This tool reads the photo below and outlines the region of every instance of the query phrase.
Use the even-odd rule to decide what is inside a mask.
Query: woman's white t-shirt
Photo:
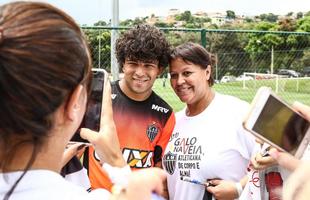
[[[163,165],[168,174],[168,184],[169,196],[171,200],[184,200],[193,199],[198,200],[203,198],[205,191],[205,187],[201,185],[191,183],[181,180],[181,176],[184,179],[190,179],[205,182],[209,179],[213,179],[217,178],[225,180],[238,181],[247,174],[247,167],[255,145],[255,140],[253,136],[245,131],[242,127],[242,121],[249,107],[247,103],[231,96],[223,95],[216,93],[215,97],[208,107],[201,113],[192,117],[187,116],[184,109],[176,114],[176,125],[166,149],[163,159]]]

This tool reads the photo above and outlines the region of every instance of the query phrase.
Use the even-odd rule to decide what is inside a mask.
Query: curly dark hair
[[[169,57],[171,50],[170,45],[166,39],[163,32],[162,32],[157,28],[150,25],[145,24],[141,25],[138,25],[131,29],[125,32],[116,42],[116,56],[119,64],[122,67],[126,59],[130,58],[128,59],[143,61],[152,61],[156,60],[159,62],[158,66],[165,68],[168,64]]]

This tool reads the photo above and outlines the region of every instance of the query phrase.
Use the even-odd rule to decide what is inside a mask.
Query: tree
[[[271,34],[259,34],[253,33],[248,36],[249,40],[245,47],[245,51],[250,55],[252,62],[253,66],[256,72],[265,72],[269,70],[271,59],[272,52],[271,51],[273,48],[275,53],[277,49],[286,49],[286,39],[287,35]],[[278,24],[263,21],[257,24],[254,29],[256,30],[269,31],[274,31],[278,28]],[[281,66],[286,65],[289,61],[282,57],[276,56],[274,62],[275,70]],[[291,58],[290,56],[286,58]]]
[[[108,70],[106,71],[110,71],[110,61],[111,63],[110,56],[111,58],[110,53],[111,48],[110,43],[111,38],[110,31],[108,30],[88,29],[83,29],[89,43],[89,47],[90,47],[92,53],[93,67],[99,67],[99,63],[101,68]],[[100,44],[100,50],[99,47],[99,42]],[[100,58],[100,62],[99,61],[99,57]]]
[[[304,18],[297,20],[297,30],[300,31],[306,32],[310,32],[310,14],[309,16],[305,16]]]
[[[200,39],[200,35],[194,32],[177,32],[169,31],[166,36],[172,46],[177,46],[186,42],[189,42],[200,43],[201,37]]]
[[[218,69],[218,78],[219,78],[228,73],[235,76],[239,75],[243,71],[248,71],[248,69],[251,64],[249,56],[245,52],[244,45],[248,39],[244,34],[222,32],[222,33],[213,32],[207,34],[207,49],[212,53],[216,55],[218,61],[217,65]]]
[[[292,12],[290,12],[285,15],[288,17],[294,16],[292,15],[295,13]]]
[[[303,18],[303,13],[302,12],[298,12],[296,15],[297,20],[298,19]]]
[[[99,21],[95,23],[94,22],[94,26],[107,26],[107,23],[105,21],[101,20]]]
[[[252,18],[246,17],[245,20],[246,23],[251,23],[255,21],[252,19]]]
[[[263,21],[272,22],[276,22],[278,20],[278,16],[273,14],[274,13],[271,13],[267,14],[262,14],[258,17]]]
[[[276,24],[268,22],[262,21],[264,22],[261,22],[257,24],[256,25],[254,28],[254,30],[268,31],[275,30]]]
[[[132,25],[137,25],[146,23],[146,18],[142,18],[136,17],[134,20]]]
[[[184,21],[188,23],[192,23],[193,21],[193,17],[190,11],[186,11],[180,14],[181,15],[176,15],[175,19],[178,21]]]
[[[156,22],[154,25],[154,26],[159,27],[164,27],[162,28],[169,27],[173,27],[173,24],[169,24],[164,22]]]
[[[130,19],[125,20],[120,22],[120,26],[124,26],[131,27],[137,25],[146,23],[146,21],[147,17],[142,18],[136,17],[134,20]]]
[[[309,50],[305,52],[301,60],[303,67],[309,67],[310,65],[310,50]]]
[[[229,19],[235,19],[236,18],[235,13],[235,12],[231,10],[227,10],[226,13],[226,17]]]
[[[290,18],[283,18],[285,19],[281,19],[278,23],[279,27],[278,25],[278,30],[281,31],[295,31],[296,29],[296,21],[294,19]]]
[[[131,19],[127,19],[125,20],[120,22],[120,26],[132,26],[133,22],[133,20]]]

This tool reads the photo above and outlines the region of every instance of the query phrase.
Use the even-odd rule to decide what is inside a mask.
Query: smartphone
[[[107,73],[104,69],[94,68],[92,70],[92,79],[90,96],[89,97],[87,106],[84,117],[79,128],[73,136],[70,142],[77,142],[88,143],[88,141],[80,137],[80,128],[88,128],[95,131],[99,131],[100,125],[101,116],[102,104],[102,98],[104,87],[104,82],[107,75]]]
[[[304,151],[307,147],[310,140],[310,133],[309,122],[305,119],[298,113],[293,110],[289,105],[279,98],[276,94],[272,92],[271,88],[265,87],[261,87],[258,91],[252,102],[251,108],[243,123],[244,128],[250,132],[256,137],[276,148],[281,151],[285,151],[290,153],[296,157],[301,158]]]

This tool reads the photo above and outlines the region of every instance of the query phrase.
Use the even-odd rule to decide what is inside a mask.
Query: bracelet
[[[240,182],[236,182],[235,184],[238,194],[238,199],[241,195],[243,190],[243,188]]]
[[[128,178],[131,173],[131,169],[130,169],[129,165],[127,165],[123,167],[114,167],[108,164],[109,163],[104,163],[102,166],[107,173],[113,184],[114,183],[116,185],[127,186],[128,182]]]
[[[123,186],[116,184],[112,186],[111,191],[111,195],[110,200],[115,200],[122,199],[122,196],[123,198],[126,192],[126,188]]]

